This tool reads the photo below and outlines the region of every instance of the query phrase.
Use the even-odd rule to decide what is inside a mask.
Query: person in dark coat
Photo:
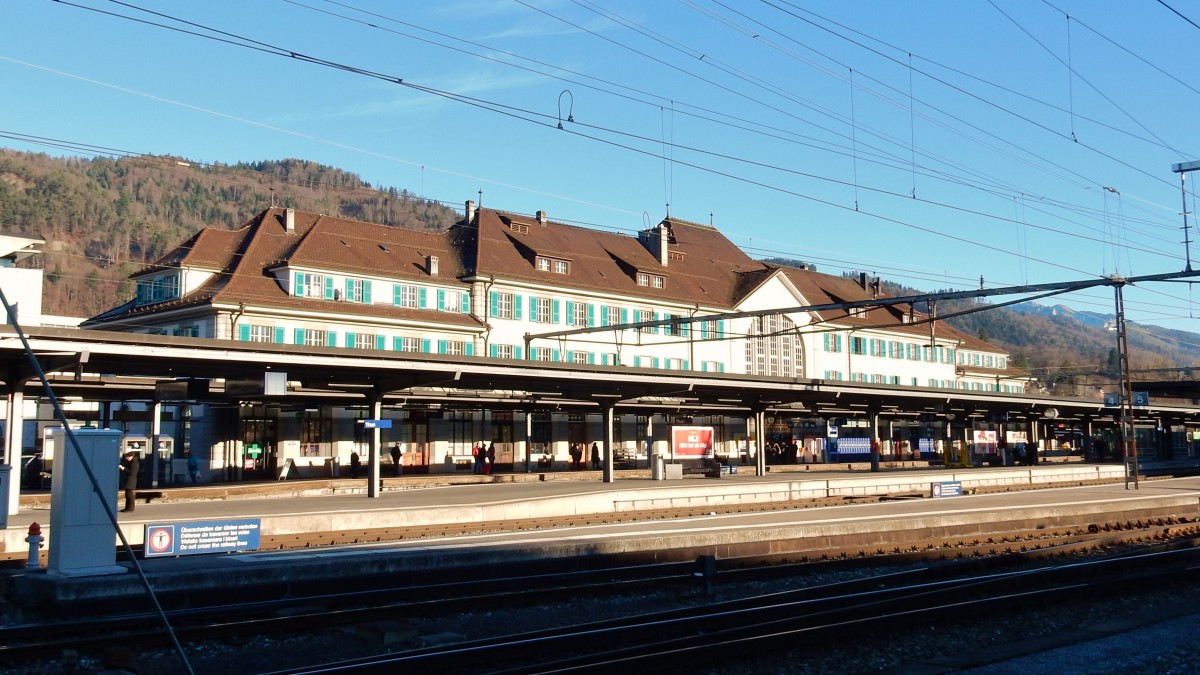
[[[351,478],[357,478],[360,470],[361,463],[359,454],[355,451],[352,451],[350,458]]]
[[[593,442],[590,452],[590,458],[593,470],[601,470],[601,457],[597,442]]]
[[[485,473],[492,474],[494,471],[494,467],[496,455],[494,442],[490,442],[486,450],[487,465],[485,469]]]
[[[402,453],[398,442],[394,443],[390,451],[391,458],[394,466],[394,475],[398,477],[402,475],[402,466],[401,461]]]
[[[121,512],[134,512],[136,497],[135,492],[138,484],[140,461],[136,452],[127,451],[120,463],[120,475],[121,485],[124,490],[125,505]]]

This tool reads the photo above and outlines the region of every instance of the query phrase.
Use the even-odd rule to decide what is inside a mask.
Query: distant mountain
[[[223,165],[201,165],[183,158],[146,156],[114,159],[53,158],[47,155],[0,149],[0,225],[5,233],[45,239],[44,255],[28,258],[28,264],[41,264],[47,272],[42,311],[47,314],[90,317],[132,297],[128,274],[153,261],[204,227],[236,228],[272,204],[414,229],[441,229],[459,219],[456,210],[418,198],[404,190],[372,186],[353,173],[298,159]]]
[[[990,342],[1009,352],[1014,366],[1028,370],[1053,392],[1068,395],[1086,395],[1101,387],[1109,389],[1115,386],[1118,363],[1114,315],[1077,310],[1061,305],[1048,306],[1030,302],[999,308],[981,300],[938,301],[936,313],[957,329]],[[1157,380],[1192,379],[1191,368],[1200,369],[1200,334],[1126,322],[1133,380]],[[920,295],[934,291],[920,290],[883,280],[882,289],[889,296]],[[773,258],[766,262],[798,266],[806,263],[796,260]],[[919,311],[929,311],[928,307],[919,307]]]

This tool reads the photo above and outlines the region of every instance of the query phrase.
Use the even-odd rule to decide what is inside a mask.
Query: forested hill
[[[402,189],[372,186],[353,173],[298,159],[227,165],[203,165],[176,157],[64,158],[0,149],[0,233],[45,239],[45,254],[28,259],[46,269],[43,313],[87,318],[129,299],[134,294],[126,277],[133,271],[163,255],[204,227],[235,228],[273,204],[414,229],[443,229],[460,218],[453,209],[415,197]]]
[[[1086,395],[1097,387],[1110,386],[1115,381],[1117,363],[1116,333],[1111,329],[1113,316],[1093,313],[1078,313],[1064,306],[1049,306],[1027,303],[1006,307],[996,307],[981,299],[938,301],[937,314],[957,329],[1001,347],[1011,355],[1013,366],[1028,370],[1053,392],[1069,395]],[[1184,370],[1200,363],[1200,334],[1126,322],[1134,380],[1169,380],[1193,377]],[[882,280],[882,290],[887,296],[900,297],[953,289],[920,290]],[[801,260],[771,259],[776,264],[801,265]],[[917,307],[919,311],[928,312],[929,307]]]

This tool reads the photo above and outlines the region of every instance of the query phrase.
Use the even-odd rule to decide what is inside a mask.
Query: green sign
[[[246,447],[246,454],[252,457],[257,457],[263,452],[260,446],[256,444],[252,444],[247,446]]]

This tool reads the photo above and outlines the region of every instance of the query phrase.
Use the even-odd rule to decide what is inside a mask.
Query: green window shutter
[[[382,334],[376,336],[376,349],[381,351],[386,350],[386,337]]]
[[[601,363],[606,366],[609,365],[609,354],[604,352],[601,356]]]
[[[249,341],[250,337],[250,326],[247,324],[239,324],[238,329],[239,341]]]
[[[400,306],[402,298],[402,286],[399,284],[393,284],[393,306]]]
[[[440,311],[445,311],[445,291],[441,289],[437,289],[437,309]]]
[[[352,332],[347,332],[345,335],[345,347],[350,348],[355,347],[355,340],[356,334]]]
[[[554,348],[551,353],[551,360],[554,362],[559,362],[563,359],[560,358],[560,351]]]
[[[628,323],[628,308],[620,308],[620,321],[623,325]]]
[[[464,345],[464,354],[467,356],[474,356],[474,345],[473,341],[466,341]]]
[[[690,332],[690,324],[686,322],[680,322],[680,332],[681,336],[689,336]]]
[[[552,310],[551,323],[557,324],[560,323],[560,300],[554,299],[551,303]]]
[[[428,339],[423,339],[421,342],[421,351],[424,353],[431,353],[431,341]]]
[[[364,304],[373,304],[372,297],[372,282],[369,280],[364,280],[363,283],[363,300],[362,300]]]
[[[461,296],[461,306],[460,311],[464,314],[469,314],[471,310],[470,309],[470,297],[469,293],[465,292]]]
[[[566,315],[569,322],[573,316],[573,311],[575,303],[571,301],[566,301],[565,307],[566,309]]]
[[[325,276],[325,284],[324,293],[325,299],[329,300],[333,300],[333,278],[330,276]]]
[[[298,328],[294,330],[294,344],[299,345],[304,345],[304,337],[305,333],[304,329]]]
[[[600,324],[602,327],[606,327],[609,325],[608,320],[608,314],[607,307],[602,305],[601,310]]]
[[[498,317],[499,293],[495,291],[491,291],[489,294],[489,311],[488,316],[493,318]]]
[[[651,317],[652,315],[652,320],[659,321],[660,315],[656,312],[652,312]],[[658,334],[660,331],[660,326],[652,326],[652,334]]]
[[[333,331],[329,331],[327,334],[327,346],[334,347],[337,343],[337,332]]]
[[[595,353],[593,352],[588,352],[587,357],[587,363],[591,365],[595,365]]]
[[[719,363],[718,364],[718,372],[723,373],[725,372],[725,365],[723,362]]]
[[[273,342],[277,344],[283,344],[285,341],[285,329],[281,326],[275,326],[273,333]]]
[[[652,367],[656,369],[660,367],[660,358],[658,357],[652,357],[651,361]]]
[[[523,347],[518,346],[514,346],[513,353],[515,359],[519,360],[523,359]]]
[[[589,303],[587,307],[587,325],[590,327],[596,327],[596,322],[595,313],[596,307],[594,304]]]
[[[690,370],[690,365],[688,360],[684,359],[683,361],[682,359],[682,370]]]
[[[489,344],[489,356],[493,358],[498,358],[498,354],[499,352],[497,344]]]
[[[641,356],[635,356],[634,359],[634,367],[640,367],[641,365]]]
[[[294,279],[293,295],[298,296],[302,295],[306,279],[305,273],[295,272]]]
[[[725,322],[723,319],[718,321],[718,338],[724,339],[725,335],[725,331],[724,326]]]
[[[518,294],[513,294],[513,316],[515,320],[522,320],[522,297]]]
[[[701,372],[707,372],[708,370],[708,362],[706,361],[702,361],[701,364]]]
[[[354,280],[350,278],[345,278],[345,288],[343,298],[343,300],[349,301],[353,296]]]
[[[437,354],[445,354],[447,349],[447,340],[439,340],[438,343]]]
[[[402,351],[403,345],[403,337],[393,337],[393,351]]]
[[[427,288],[422,287],[418,289],[418,307],[424,310],[427,306]]]

